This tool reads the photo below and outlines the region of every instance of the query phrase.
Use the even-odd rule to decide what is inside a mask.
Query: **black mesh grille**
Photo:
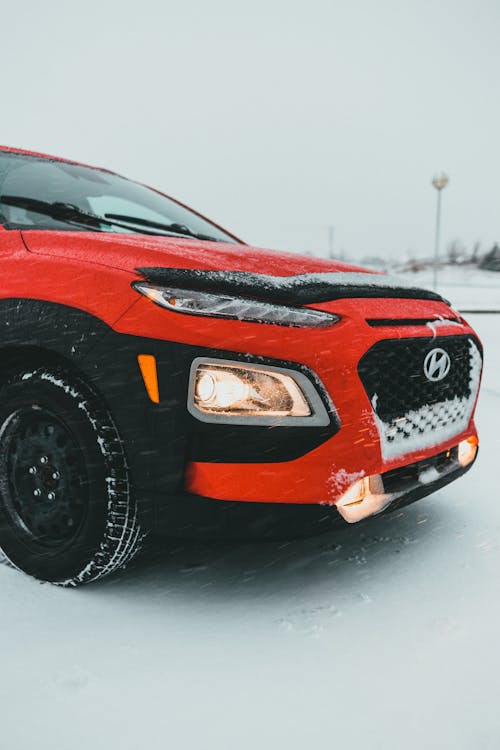
[[[390,422],[411,411],[416,411],[424,406],[436,404],[456,397],[470,398],[470,336],[447,336],[447,337],[386,340],[375,344],[360,361],[358,371],[366,392],[377,414],[383,422]],[[451,365],[448,375],[441,382],[430,382],[424,374],[424,361],[427,354],[434,348],[444,349],[450,355]]]

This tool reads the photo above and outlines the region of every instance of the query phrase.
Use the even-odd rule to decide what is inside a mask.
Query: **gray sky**
[[[337,1],[221,0],[71,2],[29,0],[19,3],[0,3],[2,17],[0,143],[49,152],[105,166],[169,192],[209,215],[255,245],[327,254],[328,225],[335,225],[335,248],[356,258],[372,254],[428,254],[433,248],[435,193],[429,182],[434,172],[445,169],[451,177],[443,198],[443,244],[456,238],[468,243],[480,240],[486,247],[500,238],[499,182],[500,100],[500,3],[487,0],[419,0]]]

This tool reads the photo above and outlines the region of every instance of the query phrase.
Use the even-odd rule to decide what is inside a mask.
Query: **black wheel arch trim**
[[[341,427],[319,378],[306,367],[298,363],[118,333],[100,319],[79,309],[56,303],[29,299],[5,299],[0,301],[0,371],[19,362],[64,364],[73,369],[102,397],[114,420],[124,443],[133,480],[141,499],[141,523],[147,526],[154,523],[157,505],[182,492],[186,464],[189,460],[209,462],[244,463],[289,461],[303,455],[332,437]],[[198,356],[272,364],[301,371],[314,383],[332,418],[328,427],[257,427],[207,424],[196,420],[185,408],[191,361]],[[148,397],[137,361],[138,353],[155,355],[157,362],[161,403],[153,404]]]

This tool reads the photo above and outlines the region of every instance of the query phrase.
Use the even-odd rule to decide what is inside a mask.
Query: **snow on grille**
[[[382,420],[376,413],[375,417],[379,431],[383,458],[388,459],[437,445],[446,441],[466,429],[471,418],[479,387],[482,365],[481,353],[473,340],[469,338],[469,391],[468,396],[449,398],[434,404],[426,404],[418,409],[409,411],[387,422]]]

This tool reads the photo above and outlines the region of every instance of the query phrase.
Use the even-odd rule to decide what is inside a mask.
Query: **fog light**
[[[369,490],[369,485],[368,478],[366,477],[354,483],[342,496],[338,502],[337,507],[344,507],[361,503],[366,496]]]
[[[380,475],[373,475],[359,480],[352,485],[341,497],[336,504],[338,511],[348,523],[355,523],[367,517],[381,512],[391,503],[394,498],[392,494],[384,492],[383,482]]]
[[[458,444],[458,461],[461,466],[464,467],[468,466],[476,457],[478,446],[478,438],[475,436],[471,436]]]

